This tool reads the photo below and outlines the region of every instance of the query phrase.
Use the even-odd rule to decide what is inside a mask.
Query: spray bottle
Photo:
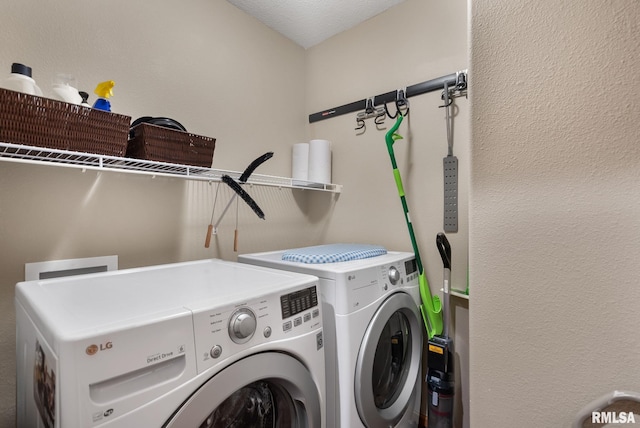
[[[93,108],[109,112],[111,112],[111,105],[108,99],[113,95],[113,87],[115,86],[115,82],[111,80],[99,83],[94,91],[98,98],[93,105]]]

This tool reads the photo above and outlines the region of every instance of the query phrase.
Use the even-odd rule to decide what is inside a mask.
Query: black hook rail
[[[460,91],[465,90],[467,85],[467,78],[466,71],[461,71],[410,86],[406,87],[405,94],[406,98],[443,89],[446,83],[449,88],[454,88]],[[366,98],[361,100],[330,109],[315,113],[309,115],[309,123],[312,123],[353,112],[366,110],[368,100],[370,104],[371,98]],[[390,102],[397,100],[398,90],[395,90],[373,97],[373,106],[384,105]]]

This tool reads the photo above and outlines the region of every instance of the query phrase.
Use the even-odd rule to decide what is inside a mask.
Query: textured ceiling
[[[323,41],[334,35],[349,29],[368,19],[406,0],[228,0],[229,2],[306,49]]]

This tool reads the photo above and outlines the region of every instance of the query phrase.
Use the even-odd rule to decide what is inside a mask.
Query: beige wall
[[[0,24],[0,71],[7,76],[13,61],[30,65],[43,92],[50,94],[51,79],[56,72],[74,72],[82,88],[91,93],[99,81],[114,79],[113,110],[136,118],[145,115],[175,117],[192,132],[217,138],[214,167],[241,171],[256,156],[272,149],[277,154],[256,172],[289,176],[291,143],[306,140],[304,50],[222,0],[181,2],[167,1],[146,2],[61,0],[52,4],[29,0],[4,3]],[[0,295],[0,356],[0,427],[13,426],[15,394],[15,330],[13,300],[15,283],[23,279],[24,262],[115,254],[119,255],[120,268],[210,257],[236,258],[232,250],[235,210],[224,218],[219,234],[208,251],[203,245],[216,185],[156,177],[94,172],[0,162]],[[268,217],[262,222],[243,206],[239,208],[241,251],[317,243],[324,220],[307,212],[308,193],[272,188],[249,189]],[[216,218],[231,194],[224,187],[220,193]]]
[[[313,113],[408,86],[465,69],[468,65],[467,34],[467,0],[441,1],[408,0],[380,15],[307,51],[307,111]],[[367,121],[366,132],[354,131],[356,114],[350,114],[311,124],[311,138],[327,138],[333,142],[333,180],[345,186],[332,215],[325,239],[330,242],[343,241],[381,243],[392,249],[407,251],[412,250],[385,143],[384,136],[395,121],[387,119],[383,130],[377,130],[372,118]],[[410,114],[399,130],[404,139],[397,142],[394,146],[419,247],[431,289],[435,292],[442,287],[442,262],[435,244],[436,233],[443,231],[443,157],[447,155],[445,116],[439,91],[410,98]],[[459,162],[459,232],[447,234],[452,247],[453,256],[452,283],[455,288],[466,289],[468,223],[467,218],[467,197],[469,165],[468,100],[460,97],[456,102],[454,152]],[[468,302],[453,297],[451,310],[456,320],[455,327],[457,382],[457,406],[455,426],[469,426],[468,367]]]
[[[309,50],[307,54],[307,109],[312,113],[408,86],[467,68],[467,23],[466,0],[444,2],[409,0],[372,19]],[[412,250],[394,180],[384,137],[394,121],[388,118],[380,131],[370,118],[365,133],[356,130],[355,113],[311,124],[311,138],[329,138],[333,143],[333,180],[346,186],[335,209],[327,237],[332,240],[349,238],[356,241],[383,242],[392,248]],[[436,233],[442,231],[443,201],[443,157],[447,155],[445,116],[439,91],[410,98],[410,115],[401,126],[399,132],[403,137],[394,146],[420,248],[424,255],[428,278],[442,284],[442,263],[435,245]],[[460,163],[460,230],[449,237],[455,253],[454,277],[457,283],[466,283],[466,239],[467,233],[466,192],[468,177],[468,100],[459,97],[456,101],[454,151]]]
[[[90,92],[98,81],[115,79],[113,110],[136,118],[145,115],[174,117],[192,132],[218,138],[214,167],[241,171],[251,160],[269,149],[277,154],[257,172],[285,176],[290,174],[290,145],[315,137],[333,140],[333,181],[345,186],[342,195],[254,186],[248,190],[268,215],[265,221],[258,220],[249,209],[239,206],[240,252],[248,252],[340,241],[376,242],[398,250],[411,250],[384,143],[384,134],[369,119],[366,134],[355,135],[355,113],[308,126],[307,114],[468,68],[466,0],[444,2],[410,0],[340,35],[306,51],[221,0],[182,3],[163,0],[150,5],[134,2],[64,0],[51,4],[28,0],[5,5],[1,21],[0,69],[8,71],[12,61],[28,63],[46,95],[53,75],[62,71],[75,73],[82,88]],[[14,343],[13,286],[23,278],[23,263],[53,259],[119,254],[121,268],[209,257],[236,258],[232,249],[235,212],[228,213],[209,251],[202,247],[217,184],[25,165],[0,162],[0,245],[4,256],[0,262],[0,313],[4,314],[0,335],[0,378],[0,426],[13,426],[14,402]],[[442,264],[434,243],[436,233],[442,229],[442,159],[446,154],[444,111],[439,108],[439,92],[411,98],[411,115],[399,131],[406,137],[395,146],[429,282],[436,291],[442,284]],[[466,284],[467,249],[467,188],[469,168],[468,99],[456,100],[455,152],[460,162],[460,232],[448,235],[454,252],[454,285],[462,289]],[[456,317],[463,319],[456,335],[461,373],[459,401],[468,400],[467,307],[464,302],[456,302]],[[222,186],[216,209],[216,218],[231,194]],[[468,404],[459,411],[457,426],[468,425]]]
[[[473,0],[471,24],[471,129],[472,145],[470,215],[470,276],[473,298],[470,307],[471,420],[476,427],[510,428],[514,426],[569,427],[576,413],[590,401],[615,389],[640,391],[639,301],[640,199],[637,194],[640,175],[640,113],[638,71],[640,67],[640,3],[634,1],[564,2]]]

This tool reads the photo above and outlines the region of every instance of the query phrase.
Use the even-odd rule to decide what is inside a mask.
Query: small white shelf
[[[464,292],[460,290],[451,290],[450,293],[453,296],[464,299],[469,300],[469,295]]]
[[[70,151],[0,142],[0,160],[33,164],[69,167],[85,170],[89,169],[94,170],[144,174],[154,176],[161,176],[174,177],[191,180],[214,182],[220,182],[223,175],[228,175],[236,180],[241,176],[240,172],[169,163]],[[289,178],[257,174],[252,174],[246,184],[286,188],[341,193],[342,185],[306,182]]]
[[[464,292],[463,290],[459,290],[451,289],[449,293],[449,295],[459,298],[467,300],[469,300],[469,295]],[[444,292],[444,288],[440,288],[440,292]]]

